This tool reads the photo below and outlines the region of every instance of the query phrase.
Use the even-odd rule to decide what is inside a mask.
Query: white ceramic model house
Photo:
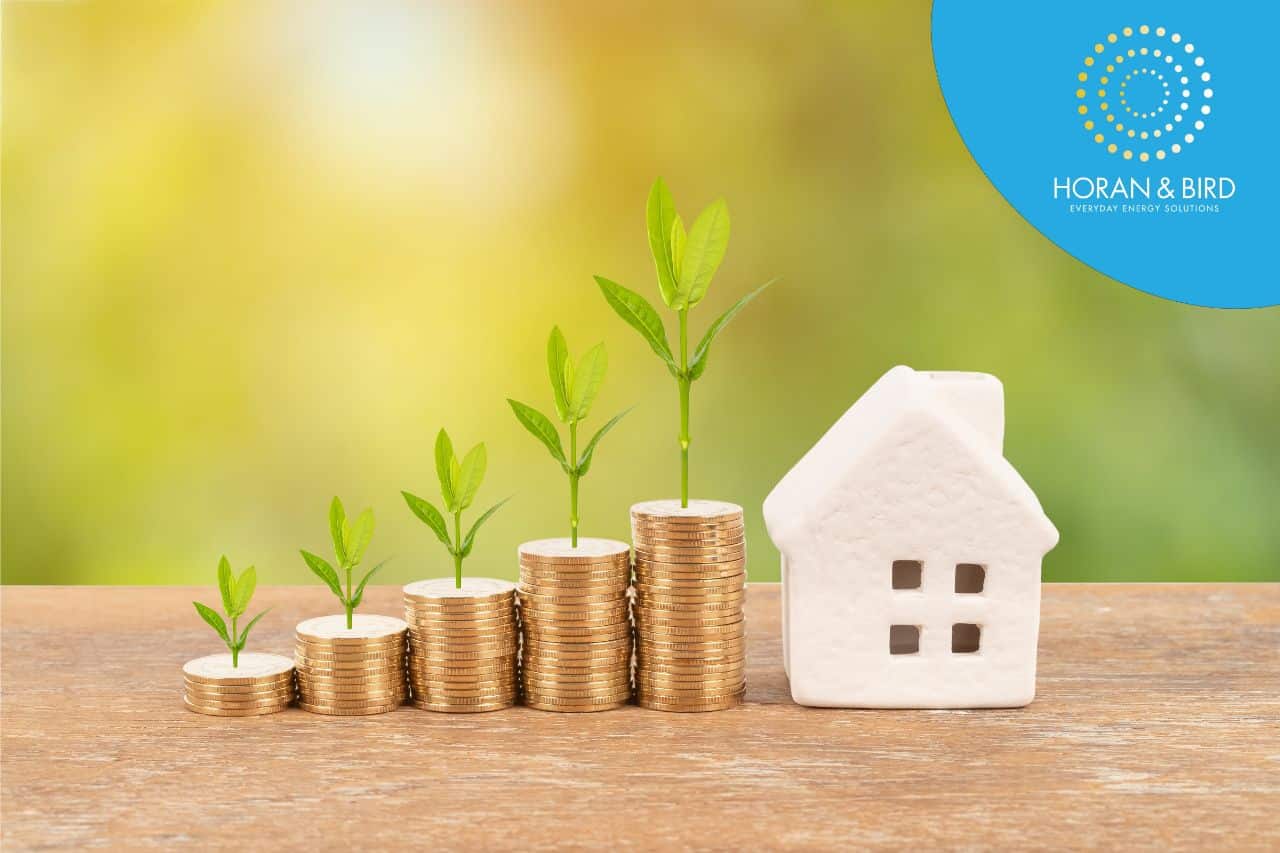
[[[1029,487],[1003,456],[1003,389],[996,377],[978,373],[920,372],[899,365],[888,372],[851,407],[777,485],[763,504],[768,532],[782,554],[784,662],[795,702],[818,707],[957,708],[1024,706],[1034,698],[1042,558],[1058,542],[1058,534]]]

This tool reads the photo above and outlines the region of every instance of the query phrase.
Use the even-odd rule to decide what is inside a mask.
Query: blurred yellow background
[[[468,572],[514,578],[517,542],[567,533],[566,478],[507,410],[507,395],[552,410],[542,353],[550,326],[560,323],[575,354],[604,339],[612,364],[588,431],[629,404],[637,408],[602,444],[583,487],[583,534],[626,538],[630,502],[679,494],[676,385],[638,336],[611,313],[590,278],[603,273],[659,302],[643,224],[646,193],[655,175],[666,177],[686,222],[722,194],[734,217],[728,256],[706,300],[692,315],[693,336],[742,293],[773,276],[782,277],[720,337],[705,377],[694,386],[692,492],[746,506],[753,580],[777,579],[777,562],[758,509],[770,487],[872,381],[893,364],[995,372],[1007,386],[1008,456],[1037,491],[1063,538],[1044,566],[1047,580],[1280,579],[1280,311],[1210,311],[1152,299],[1096,274],[1049,244],[1004,203],[966,153],[941,100],[930,57],[928,1],[894,3],[440,4],[416,3],[3,3],[3,580],[8,583],[212,583],[218,554],[258,567],[263,583],[313,582],[296,549],[327,551],[326,507],[332,494],[378,514],[370,560],[391,556],[384,583],[450,573],[449,557],[401,502],[400,489],[435,495],[430,442],[443,424],[462,448],[486,440],[491,470],[477,503],[517,496],[482,532]]]

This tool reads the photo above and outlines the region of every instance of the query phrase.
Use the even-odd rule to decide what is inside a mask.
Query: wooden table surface
[[[742,849],[856,846],[975,846],[1280,848],[1280,584],[1264,585],[1052,585],[1044,587],[1038,699],[1026,709],[998,711],[868,711],[805,709],[792,704],[780,663],[778,588],[759,584],[749,589],[749,689],[743,709],[695,716],[630,708],[593,715],[561,715],[525,709],[455,716],[405,709],[372,718],[326,718],[295,709],[258,719],[201,717],[182,709],[180,665],[218,648],[187,602],[217,597],[207,588],[3,588],[3,722],[0,764],[0,839],[6,849],[86,847],[384,849],[409,845],[451,849],[527,848]],[[277,608],[258,627],[251,649],[289,653],[292,627],[301,618],[333,610],[327,589],[262,588],[254,604]],[[399,587],[369,592],[363,612],[398,614]]]

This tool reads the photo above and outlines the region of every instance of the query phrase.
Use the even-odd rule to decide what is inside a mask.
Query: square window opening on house
[[[913,625],[891,625],[889,639],[890,655],[898,655],[915,654],[919,653],[920,635],[920,627]]]
[[[922,562],[915,560],[895,560],[892,565],[892,589],[897,590],[920,589],[922,585]]]
[[[980,645],[981,629],[979,625],[970,623],[957,623],[952,625],[952,652],[959,654],[975,653],[979,651]]]
[[[968,563],[961,563],[956,566],[955,581],[955,593],[960,594],[975,594],[982,593],[984,589],[986,569],[983,565]]]

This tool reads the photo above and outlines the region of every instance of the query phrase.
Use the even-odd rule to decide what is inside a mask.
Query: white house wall
[[[808,705],[874,707],[998,707],[1023,705],[1033,699],[1042,555],[1056,542],[1056,533],[1034,503],[1029,507],[1023,492],[1010,488],[1010,475],[1024,491],[1020,478],[975,435],[960,434],[929,410],[907,413],[879,437],[873,450],[860,454],[860,463],[818,501],[803,528],[779,544],[785,554],[789,675],[795,700]],[[984,593],[958,596],[954,591],[954,567],[963,561],[987,566]],[[924,561],[923,588],[917,592],[891,589],[891,568],[894,560]],[[889,625],[920,625],[922,629],[919,655],[889,655]],[[951,653],[951,624],[968,621],[982,626],[980,651],[972,654]]]

